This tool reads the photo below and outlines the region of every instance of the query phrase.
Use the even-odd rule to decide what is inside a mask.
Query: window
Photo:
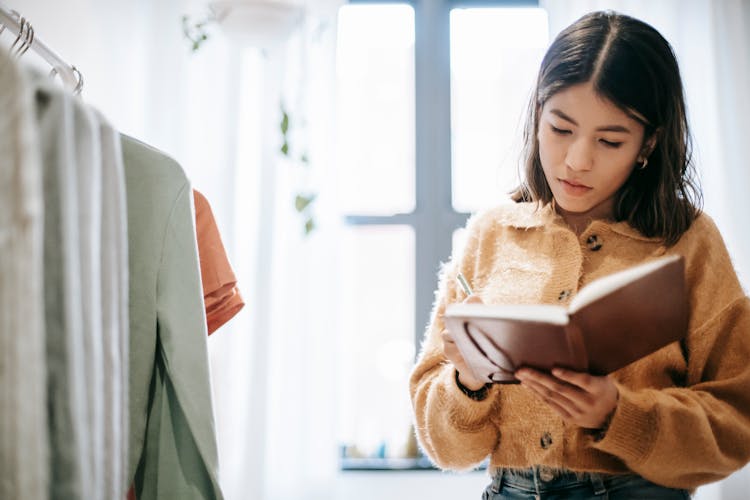
[[[409,370],[414,358],[415,232],[409,216],[415,210],[414,75],[414,8],[404,4],[344,6],[340,9],[337,56],[337,98],[339,141],[338,178],[340,182],[340,205],[351,223],[343,241],[342,273],[350,293],[342,306],[343,320],[341,379],[341,442],[348,446],[344,453],[351,459],[404,455],[398,446],[404,443],[410,431],[410,403],[405,389]]]
[[[450,24],[452,165],[453,184],[452,195],[453,206],[458,210],[470,212],[493,205],[519,183],[518,169],[526,107],[540,63],[547,45],[547,21],[545,12],[538,8],[458,8],[451,11]]]
[[[393,4],[389,5],[362,5],[342,7],[339,12],[339,28],[337,42],[337,102],[339,130],[338,137],[341,144],[338,177],[341,181],[341,206],[343,211],[350,214],[389,215],[412,212],[415,206],[414,183],[414,10],[409,5]]]
[[[403,461],[414,454],[407,378],[430,315],[439,264],[447,260],[470,211],[496,204],[517,181],[515,168],[521,143],[520,126],[531,85],[548,40],[546,14],[539,8],[502,7],[503,2],[483,2],[481,9],[464,6],[458,1],[426,1],[413,3],[353,3],[339,10],[337,72],[339,148],[339,204],[348,224],[342,269],[347,281],[347,304],[343,304],[342,361],[339,368],[342,399],[339,416],[344,469],[361,460],[380,468],[411,466],[425,461]]]

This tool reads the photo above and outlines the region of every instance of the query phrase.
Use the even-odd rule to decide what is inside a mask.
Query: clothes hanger
[[[16,34],[16,39],[10,48],[11,55],[17,58],[22,57],[30,48],[52,66],[50,77],[59,76],[64,86],[72,90],[75,95],[79,95],[83,87],[83,77],[81,73],[75,66],[71,66],[42,42],[35,38],[35,33],[32,25],[16,11],[9,9],[0,3],[0,36],[7,28],[12,34]]]

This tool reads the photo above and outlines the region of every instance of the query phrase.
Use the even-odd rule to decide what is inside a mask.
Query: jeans
[[[482,500],[556,500],[561,499],[584,500],[645,500],[649,499],[670,500],[682,500],[691,498],[688,491],[660,486],[636,475],[613,475],[593,473],[553,472],[544,467],[536,466],[525,470],[499,469],[493,475],[491,484],[484,491]]]

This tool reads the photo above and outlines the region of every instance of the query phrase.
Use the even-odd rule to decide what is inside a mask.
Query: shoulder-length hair
[[[545,177],[540,160],[538,135],[539,119],[543,105],[554,94],[573,85],[591,82],[596,92],[619,107],[644,126],[644,144],[651,136],[657,139],[645,169],[635,168],[615,196],[614,217],[617,221],[626,221],[646,236],[662,238],[667,245],[673,245],[688,228],[701,211],[702,197],[691,158],[691,139],[687,120],[683,86],[677,61],[670,44],[650,25],[628,16],[608,11],[587,14],[561,32],[549,48],[541,64],[534,92],[530,100],[524,133],[523,182],[511,195],[515,201],[552,202],[553,196]]]

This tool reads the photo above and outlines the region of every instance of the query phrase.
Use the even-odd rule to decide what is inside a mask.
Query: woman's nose
[[[582,171],[591,170],[593,163],[593,153],[591,145],[585,139],[581,138],[571,143],[568,149],[565,160],[568,167],[576,171]]]

